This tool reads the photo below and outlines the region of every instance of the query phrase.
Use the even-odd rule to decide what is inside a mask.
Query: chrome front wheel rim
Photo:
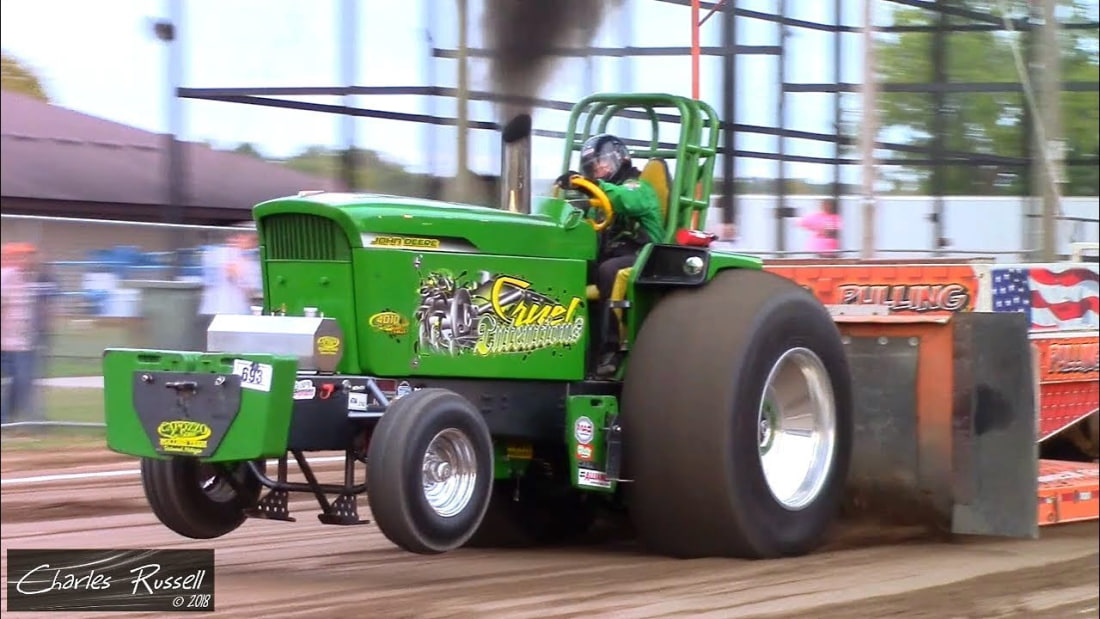
[[[436,434],[430,442],[424,454],[422,472],[423,492],[427,503],[436,514],[445,518],[452,517],[462,512],[469,504],[473,496],[477,478],[477,460],[476,451],[472,442],[466,434],[456,428],[447,428]]]

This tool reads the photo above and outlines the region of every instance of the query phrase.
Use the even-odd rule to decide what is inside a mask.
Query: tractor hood
[[[294,238],[296,243],[325,243],[333,234],[343,232],[348,242],[336,241],[338,245],[356,248],[389,248],[468,252],[502,255],[589,260],[596,256],[595,230],[567,203],[557,198],[536,198],[531,213],[519,213],[488,207],[387,195],[319,192],[267,201],[256,206],[253,213],[264,238],[279,237]]]

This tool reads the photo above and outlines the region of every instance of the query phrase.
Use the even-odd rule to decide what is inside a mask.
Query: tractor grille
[[[350,245],[342,229],[332,220],[314,215],[300,214],[277,214],[266,217],[261,224],[267,258],[274,260],[315,261],[346,261],[350,259]]]

